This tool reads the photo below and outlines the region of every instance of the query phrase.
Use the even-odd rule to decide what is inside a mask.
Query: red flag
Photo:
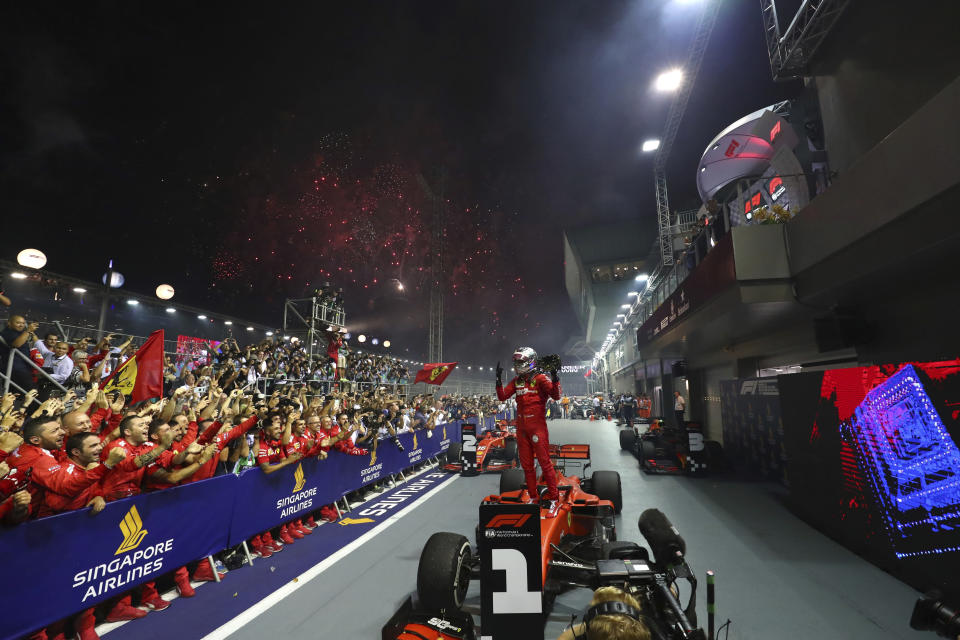
[[[141,348],[106,379],[102,385],[104,391],[118,391],[123,394],[131,396],[131,401],[135,403],[149,398],[162,396],[163,372],[164,330],[157,330],[152,333]]]
[[[415,383],[423,382],[430,384],[441,385],[446,378],[452,371],[457,366],[458,362],[450,363],[428,363],[416,374]]]
[[[588,369],[584,375],[585,378],[589,378],[593,373],[593,372],[592,368],[588,368]]]

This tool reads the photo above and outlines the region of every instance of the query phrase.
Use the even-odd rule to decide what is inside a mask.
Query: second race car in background
[[[519,464],[517,442],[514,428],[509,427],[505,421],[498,421],[496,428],[482,434],[477,440],[476,463],[479,471],[499,471],[518,468]],[[462,446],[461,442],[452,442],[446,454],[446,461],[442,468],[446,471],[460,471]]]

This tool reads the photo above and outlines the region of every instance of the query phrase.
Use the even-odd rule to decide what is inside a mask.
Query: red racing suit
[[[517,432],[518,456],[526,478],[529,495],[533,498],[537,497],[537,479],[533,461],[534,455],[540,465],[544,481],[548,488],[545,499],[555,500],[559,497],[555,472],[549,456],[549,440],[545,416],[545,407],[548,397],[558,401],[561,396],[561,388],[558,381],[555,385],[545,374],[537,374],[532,378],[516,377],[504,387],[497,385],[497,395],[499,400],[504,401],[516,392],[517,410]]]

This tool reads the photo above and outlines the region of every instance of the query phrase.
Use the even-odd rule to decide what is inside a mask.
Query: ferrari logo
[[[305,484],[305,475],[302,468],[302,463],[300,463],[297,468],[294,474],[295,486],[292,493],[296,493],[302,490]]]
[[[138,369],[135,357],[127,360],[103,389],[105,392],[114,391],[118,391],[124,395],[128,395],[132,394],[137,377]]]
[[[445,365],[435,368],[431,371],[429,377],[431,381],[435,380],[446,371],[450,368],[448,367],[450,366]]]
[[[339,521],[339,525],[361,524],[370,523],[376,522],[374,520],[369,518],[363,518],[355,519],[347,517],[349,518],[344,518]]]
[[[128,552],[138,547],[148,532],[143,527],[143,522],[134,504],[130,509],[119,524],[123,537],[123,541],[115,553],[115,555]]]

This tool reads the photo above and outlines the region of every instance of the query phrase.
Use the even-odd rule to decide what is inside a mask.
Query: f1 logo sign
[[[770,142],[773,142],[777,136],[781,131],[781,122],[778,120],[772,128],[771,127],[769,138]]]
[[[510,640],[543,636],[543,585],[540,546],[540,507],[534,504],[482,503],[480,507],[478,520],[484,528],[484,535],[477,540],[480,559],[481,615],[483,630],[482,640]]]
[[[520,528],[531,516],[531,514],[502,514],[494,517],[488,522],[485,528],[499,528],[505,526],[509,526],[515,528]]]
[[[733,157],[737,152],[737,148],[741,145],[735,139],[730,142],[725,152],[725,157]]]

